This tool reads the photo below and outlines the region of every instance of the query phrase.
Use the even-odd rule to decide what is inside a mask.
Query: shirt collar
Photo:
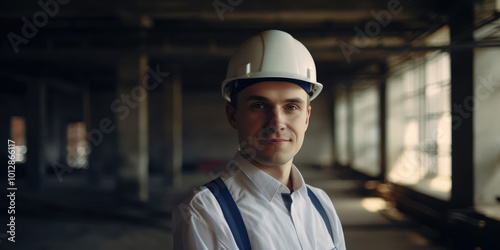
[[[257,188],[263,195],[267,201],[271,202],[274,197],[278,194],[285,193],[290,193],[290,191],[287,187],[271,176],[254,165],[241,155],[239,151],[238,151],[233,159],[237,164],[242,171],[250,180]],[[305,184],[304,180],[299,170],[292,163],[291,175],[293,186],[294,192],[298,192],[299,194],[304,195],[306,191]]]

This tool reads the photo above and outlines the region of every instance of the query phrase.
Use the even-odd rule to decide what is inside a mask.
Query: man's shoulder
[[[314,192],[314,194],[318,195],[319,194],[325,194],[326,196],[326,192],[322,189],[311,185],[310,184],[306,184],[306,187],[310,189]]]
[[[186,222],[192,220],[197,220],[207,216],[213,216],[217,214],[212,211],[216,211],[218,205],[216,200],[208,188],[202,185],[185,194],[181,200],[173,210],[173,221],[174,225],[182,221]]]
[[[332,201],[328,194],[322,189],[317,187],[312,186],[308,184],[306,184],[306,187],[312,191],[320,201],[321,203],[326,205],[327,204],[332,204]]]
[[[215,199],[209,189],[205,186],[207,184],[204,184],[195,188],[194,188],[183,196],[182,201],[179,205],[180,206],[184,206],[194,208],[207,205],[207,201],[210,201],[211,199]]]
[[[217,220],[224,216],[219,204],[213,193],[205,186],[212,181],[205,184],[195,188],[184,196],[181,200],[183,200],[174,208],[173,215],[174,223],[180,222],[180,219],[189,220]],[[224,175],[219,177],[225,184],[234,189],[236,184],[234,180],[235,175]],[[213,179],[215,180],[219,178]]]
[[[190,192],[185,195],[182,200],[184,200],[178,205],[185,209],[191,210],[195,210],[211,208],[215,208],[219,206],[217,201],[215,197],[211,191],[207,188],[207,184],[211,183],[217,179],[221,179],[223,183],[226,183],[228,179],[230,179],[235,176],[224,175],[195,188]],[[219,182],[215,185],[220,185]]]

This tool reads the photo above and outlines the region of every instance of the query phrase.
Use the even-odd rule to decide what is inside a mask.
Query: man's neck
[[[293,185],[291,175],[292,160],[282,165],[269,166],[269,165],[262,164],[256,161],[257,160],[249,159],[246,155],[242,154],[247,160],[257,167],[277,180],[284,185],[287,186],[290,191],[294,191],[292,189]]]

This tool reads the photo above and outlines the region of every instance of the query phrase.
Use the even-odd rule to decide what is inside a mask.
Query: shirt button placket
[[[291,209],[290,208],[292,220],[297,237],[298,240],[302,250],[303,248],[304,250],[304,243],[302,235],[305,233],[303,229],[303,226],[301,221],[297,213],[297,209],[294,208],[297,206],[296,202],[294,202],[293,195],[291,197],[292,200]]]

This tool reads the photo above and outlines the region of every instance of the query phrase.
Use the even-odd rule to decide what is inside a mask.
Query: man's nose
[[[276,131],[285,129],[285,116],[281,110],[277,108],[274,108],[270,113],[269,122],[269,126],[272,130]]]

